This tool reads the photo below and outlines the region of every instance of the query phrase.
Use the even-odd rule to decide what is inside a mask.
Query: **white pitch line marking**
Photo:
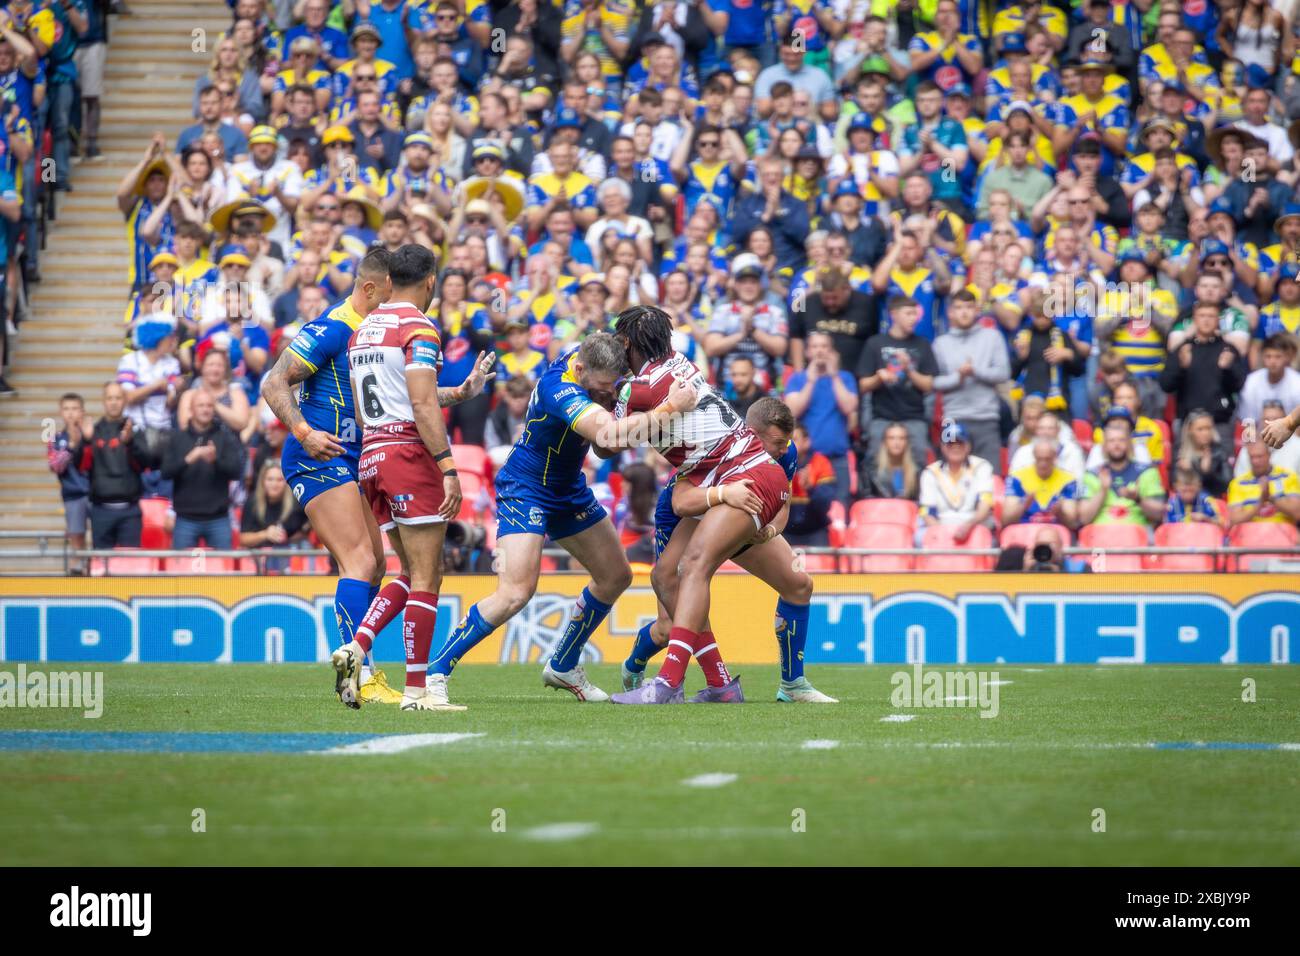
[[[319,755],[384,755],[395,754],[422,747],[454,743],[461,740],[482,737],[483,733],[427,733],[419,734],[381,736],[373,739],[314,752]]]
[[[710,773],[696,776],[682,781],[683,785],[700,788],[718,788],[733,783],[738,779],[738,775],[733,773]]]
[[[837,748],[840,744],[839,740],[820,739],[806,740],[802,745],[802,749],[807,750],[829,750]]]
[[[1001,686],[1008,685],[1014,683],[1013,681],[1009,680],[994,680],[986,682],[986,686]]]
[[[879,722],[895,722],[899,723],[911,721],[915,719],[916,715],[906,714],[891,714],[881,718]]]
[[[591,822],[566,822],[544,825],[531,828],[523,832],[523,838],[535,841],[554,842],[578,839],[592,835],[599,831],[599,825]]]
[[[965,702],[971,699],[967,696],[962,696],[949,696],[944,698],[945,702]]]

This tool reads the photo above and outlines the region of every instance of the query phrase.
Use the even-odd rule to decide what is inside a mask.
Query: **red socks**
[[[406,660],[406,686],[408,690],[417,688],[423,691],[428,664],[430,648],[435,630],[438,595],[430,592],[412,592],[406,602],[403,634]]]
[[[664,663],[657,676],[673,687],[681,687],[699,635],[684,628],[674,627],[671,630]]]
[[[367,611],[355,633],[355,639],[369,655],[374,641],[387,625],[402,613],[410,593],[410,582],[408,577],[403,575],[383,587]]]
[[[731,677],[721,655],[713,635],[712,631],[703,631],[696,638],[694,645],[694,654],[704,672],[707,684],[712,687],[720,687],[730,682]]]

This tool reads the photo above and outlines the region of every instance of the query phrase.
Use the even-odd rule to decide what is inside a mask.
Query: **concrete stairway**
[[[229,22],[228,6],[218,0],[183,3],[172,0],[131,0],[132,16],[111,19],[100,141],[103,156],[93,161],[74,160],[72,193],[61,193],[40,264],[43,282],[30,287],[30,316],[13,345],[8,382],[20,391],[16,398],[0,400],[0,532],[56,531],[65,525],[57,484],[44,463],[46,431],[57,426],[57,403],[60,395],[71,390],[85,396],[89,413],[97,418],[102,412],[99,396],[102,384],[112,378],[120,355],[130,250],[124,223],[114,198],[118,182],[139,159],[154,130],[163,130],[172,145],[179,130],[191,123],[191,96],[195,79],[207,69],[218,38]],[[36,547],[36,541],[0,537],[0,573],[62,569],[62,559],[5,559],[5,549]],[[205,52],[194,52],[194,30],[205,30]]]

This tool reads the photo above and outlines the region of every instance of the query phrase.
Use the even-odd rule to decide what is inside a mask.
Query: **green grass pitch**
[[[890,703],[892,666],[812,667],[815,684],[843,701],[837,706],[775,704],[776,667],[739,667],[750,702],[742,706],[621,707],[580,703],[540,686],[540,666],[463,665],[452,682],[453,699],[470,707],[459,714],[404,714],[379,704],[349,712],[334,699],[328,665],[118,665],[104,667],[105,712],[97,721],[68,710],[0,709],[0,731],[46,731],[475,733],[481,736],[389,755],[228,754],[0,751],[2,857],[8,865],[261,864],[1004,864],[1300,865],[1300,749],[1158,749],[1150,743],[1300,743],[1300,668],[1257,666],[1000,667],[1000,716],[986,720],[969,708],[895,710]],[[592,668],[595,683],[617,690],[617,665]],[[683,781],[709,774],[735,776],[718,787],[690,786]],[[1242,702],[1244,679],[1255,681],[1257,701]],[[192,831],[195,809],[205,813],[206,832]],[[910,721],[881,722],[890,714],[914,714]],[[79,665],[42,665],[41,670],[75,670]],[[687,693],[702,682],[694,670]]]

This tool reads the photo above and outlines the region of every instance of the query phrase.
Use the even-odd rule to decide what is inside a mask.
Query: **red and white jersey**
[[[665,401],[675,379],[692,383],[700,397],[694,410],[673,418],[668,427],[653,435],[655,448],[692,483],[706,487],[721,483],[722,478],[737,470],[743,471],[770,458],[759,437],[725,399],[716,392],[696,365],[678,352],[663,361],[648,363],[622,390],[615,411],[617,417],[653,409]]]
[[[437,375],[443,361],[438,327],[425,313],[409,303],[387,303],[370,313],[349,340],[348,360],[358,419],[363,423],[363,450],[383,444],[422,442],[415,423],[407,383],[408,373]]]

